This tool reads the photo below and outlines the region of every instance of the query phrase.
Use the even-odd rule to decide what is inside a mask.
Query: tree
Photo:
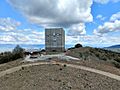
[[[18,45],[13,49],[13,53],[18,53],[23,52],[23,49]]]
[[[3,63],[5,63],[16,60],[20,58],[23,58],[24,56],[24,49],[22,49],[18,44],[13,50],[12,52],[5,52],[0,55],[0,64]]]
[[[76,43],[75,48],[79,48],[83,46],[81,44],[77,44]]]
[[[24,55],[24,49],[22,48],[18,45],[13,49],[13,54],[15,55],[15,59],[22,58]]]

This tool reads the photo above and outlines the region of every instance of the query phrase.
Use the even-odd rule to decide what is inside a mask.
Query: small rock
[[[61,64],[56,64],[58,66]]]
[[[26,68],[22,67],[21,69],[24,70]]]
[[[67,83],[69,84],[67,84],[69,89],[73,88],[72,87],[70,82]]]
[[[64,67],[67,67],[66,63],[65,65],[64,63]]]
[[[67,87],[70,89],[72,89],[72,87],[70,86]]]
[[[62,68],[58,69],[61,70],[62,70]]]
[[[50,78],[51,82],[52,81],[56,80],[54,78]]]
[[[80,78],[81,76],[82,75],[77,75],[77,78]]]
[[[58,82],[61,82],[61,80],[58,80]]]
[[[64,85],[66,85],[64,81],[63,84]]]
[[[19,76],[22,76],[22,74],[19,74]]]
[[[31,72],[29,70],[26,72]]]

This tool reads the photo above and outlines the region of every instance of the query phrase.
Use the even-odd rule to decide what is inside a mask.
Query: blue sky
[[[0,44],[44,44],[44,38],[45,40],[44,32],[44,28],[51,27],[62,27],[65,29],[66,33],[66,44],[73,44],[80,43],[87,46],[87,45],[92,46],[101,47],[108,46],[116,44],[120,44],[120,0],[68,0],[49,0],[51,1],[43,0],[1,0],[0,3]]]

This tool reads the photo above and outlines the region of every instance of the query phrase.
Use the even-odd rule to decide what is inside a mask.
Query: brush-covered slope
[[[75,48],[69,49],[67,53],[68,53],[68,55],[76,57],[81,59],[82,60],[100,60],[113,63],[116,65],[114,66],[120,67],[120,54],[115,52],[110,51],[98,48],[86,47],[81,47],[79,48]]]

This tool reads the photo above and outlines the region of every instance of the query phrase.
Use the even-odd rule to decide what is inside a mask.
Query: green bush
[[[69,48],[67,49],[69,50],[76,49],[73,47]]]
[[[107,61],[107,58],[103,57],[102,56],[102,60]]]
[[[24,56],[24,51],[18,44],[13,50],[12,52],[6,52],[2,53],[2,55],[0,57],[0,64],[5,63],[16,60],[20,58],[23,58]]]
[[[77,44],[76,43],[75,48],[79,48],[83,46],[81,44]]]
[[[119,63],[120,63],[120,57],[113,59]]]
[[[113,62],[113,63],[116,68],[120,68],[120,63],[116,62]]]
[[[79,53],[79,57],[82,58],[83,56],[83,54],[81,53]]]
[[[13,49],[12,54],[13,52],[14,56],[13,58],[18,59],[19,58],[23,58],[24,56],[24,49],[22,48],[18,45]]]

